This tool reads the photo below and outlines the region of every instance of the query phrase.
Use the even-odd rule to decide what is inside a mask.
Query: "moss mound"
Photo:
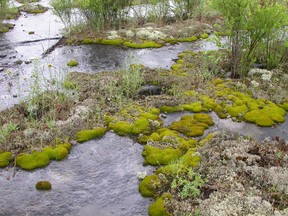
[[[50,182],[46,181],[40,181],[38,182],[37,182],[35,186],[37,190],[51,190],[52,188],[52,186]]]
[[[9,165],[10,161],[12,161],[13,157],[12,158],[12,153],[10,152],[0,152],[0,168],[1,168],[5,167]]]
[[[66,143],[66,145],[62,144],[55,147],[56,148],[49,147],[43,148],[43,150],[42,151],[47,154],[50,160],[55,160],[59,161],[64,159],[68,154],[71,147],[71,145],[70,143],[68,147]]]
[[[48,165],[50,161],[49,156],[44,152],[39,152],[35,151],[31,153],[33,154],[21,154],[16,157],[16,165],[26,170],[32,170],[37,168],[44,167]]]
[[[199,114],[191,115],[187,115],[182,117],[180,121],[174,122],[171,124],[170,128],[184,134],[189,137],[194,137],[201,136],[204,134],[204,130],[214,125],[214,123],[211,117],[207,114],[197,113]]]
[[[141,182],[139,185],[139,192],[140,192],[142,196],[146,197],[150,197],[154,196],[155,193],[157,188],[160,186],[161,182],[157,175],[149,175],[151,176],[146,176]]]
[[[97,138],[101,138],[106,132],[106,128],[102,127],[97,127],[99,128],[95,128],[91,130],[85,130],[81,131],[76,134],[76,141],[80,143],[93,139]]]
[[[74,60],[72,60],[68,62],[67,65],[67,66],[72,67],[74,67],[78,65],[78,62]]]
[[[161,167],[157,169],[155,173],[158,174],[163,174],[167,177],[171,179],[178,175],[182,175],[188,172],[188,169],[186,165],[175,163],[177,164],[171,164],[164,166]]]
[[[143,150],[142,155],[145,159],[148,164],[155,165],[166,165],[175,160],[181,157],[183,153],[180,149],[175,149],[171,147],[166,148],[162,149],[158,148],[155,147],[150,145],[146,145]]]
[[[164,193],[161,197],[156,200],[151,206],[150,204],[149,211],[149,216],[168,216],[172,215],[165,209],[165,200],[171,198],[171,194],[169,193]]]

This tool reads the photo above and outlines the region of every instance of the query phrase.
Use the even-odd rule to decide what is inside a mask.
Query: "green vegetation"
[[[231,60],[232,77],[239,77],[247,74],[251,64],[255,62],[264,63],[269,68],[274,68],[283,63],[287,38],[286,30],[287,22],[288,22],[286,4],[282,1],[270,1],[266,0],[262,1],[256,0],[238,0],[234,1],[226,0],[213,0],[212,2],[214,7],[225,19],[226,28],[230,32],[228,34],[231,50]],[[273,22],[276,18],[278,22]]]
[[[12,161],[13,157],[12,158],[12,153],[10,152],[0,152],[0,168],[1,168],[5,167],[9,165],[10,161]]]
[[[98,128],[95,128],[91,130],[85,130],[81,131],[76,134],[76,141],[80,143],[93,139],[97,138],[101,138],[105,133],[106,132],[106,128],[102,127]]]
[[[68,62],[67,65],[67,66],[72,67],[74,67],[78,65],[78,62],[74,60],[72,60]]]

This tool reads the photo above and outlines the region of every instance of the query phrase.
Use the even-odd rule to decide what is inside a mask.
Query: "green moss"
[[[200,156],[196,153],[195,154],[195,149],[190,149],[179,159],[179,163],[189,167],[193,167],[197,166],[200,162],[201,160]]]
[[[147,176],[140,182],[139,187],[139,192],[140,192],[142,196],[146,197],[150,197],[154,196],[155,193],[157,189],[161,184],[161,182],[157,175],[149,175],[151,176]]]
[[[149,114],[150,113],[154,115],[159,116],[160,112],[160,109],[158,108],[152,108],[149,110]]]
[[[244,115],[244,119],[248,122],[254,123],[258,125],[259,126],[267,127],[272,126],[275,124],[272,119],[261,110],[253,110],[249,112],[248,112]]]
[[[202,98],[203,102],[203,106],[208,109],[214,110],[218,105],[215,101],[215,100],[206,96],[203,96]]]
[[[244,105],[236,106],[227,106],[225,107],[228,114],[233,117],[238,117],[243,115],[248,111],[247,106],[243,104]]]
[[[165,200],[167,199],[171,199],[171,194],[169,193],[164,193],[164,194],[151,205],[150,204],[149,211],[149,216],[168,216],[172,215],[165,209]]]
[[[13,157],[12,158],[12,153],[10,152],[0,152],[0,168],[1,168],[5,167],[9,165],[10,161],[12,161]]]
[[[104,45],[109,45],[118,46],[122,44],[123,42],[123,40],[119,38],[119,39],[110,40],[106,39],[103,39],[99,42]]]
[[[50,161],[49,156],[44,152],[38,152],[34,151],[36,152],[32,152],[32,154],[19,154],[16,158],[16,165],[26,170],[32,170],[38,168],[43,167],[48,165]]]
[[[182,108],[177,106],[175,107],[167,106],[163,106],[160,108],[161,112],[168,113],[173,113],[178,111],[182,111]]]
[[[60,145],[59,145],[54,148],[50,147],[43,148],[43,150],[42,151],[47,154],[50,160],[55,160],[59,161],[63,159],[68,156],[69,150],[71,147],[71,145],[69,149],[68,150],[65,146],[67,145],[62,145],[64,144]]]
[[[201,145],[204,145],[206,143],[210,141],[208,140],[210,140],[215,136],[213,135],[215,134],[211,133],[209,134],[203,139],[199,141],[200,146]]]
[[[174,122],[171,124],[170,128],[186,135],[187,136],[192,137],[201,136],[204,134],[204,130],[208,128],[209,128],[209,124],[210,126],[214,125],[214,123],[211,117],[207,114],[198,113],[193,116],[189,115],[185,116],[182,117],[180,121]]]
[[[78,62],[74,60],[72,60],[68,62],[67,65],[67,66],[72,67],[74,67],[78,65]]]
[[[124,121],[120,121],[115,123],[110,123],[109,126],[110,130],[111,129],[117,134],[121,136],[124,136],[130,134],[132,130],[132,125],[129,123]]]
[[[196,36],[191,36],[193,37],[182,38],[176,40],[179,42],[192,42],[197,41],[198,38]]]
[[[132,126],[131,131],[130,133],[136,135],[134,134],[139,134],[144,132],[150,129],[149,126],[149,121],[145,118],[141,117],[139,118],[134,122]]]
[[[182,106],[184,110],[196,113],[201,112],[203,108],[202,105],[202,103],[200,102],[194,102],[194,103],[182,105]]]
[[[217,79],[213,79],[211,82],[212,84],[216,86],[220,84],[223,84],[224,82],[224,80],[219,78],[215,78]]]
[[[159,119],[159,115],[158,117],[159,114],[156,114],[156,115],[152,113],[146,112],[143,113],[142,114],[141,112],[140,117],[142,117],[148,120],[148,119],[153,120],[158,120]]]
[[[162,149],[160,149],[150,145],[146,145],[143,150],[142,155],[145,159],[148,164],[155,165],[166,165],[170,163],[170,162],[179,158],[180,158],[183,153],[182,152],[180,149],[175,149],[170,147]]]
[[[188,172],[188,168],[184,165],[183,164],[179,164],[175,163],[177,164],[171,164],[164,166],[161,167],[156,170],[156,174],[163,174],[168,178],[174,178],[175,176],[182,175]]]
[[[151,48],[159,48],[163,46],[162,44],[157,43],[153,41],[144,41],[144,42],[140,44],[131,42],[125,42],[124,41],[123,46],[136,49]]]
[[[46,181],[39,181],[35,186],[37,190],[51,190],[52,188],[52,186],[50,182]]]
[[[279,106],[287,111],[288,111],[288,102],[285,102],[279,105]]]
[[[106,128],[102,127],[97,127],[99,128],[95,128],[91,130],[85,130],[81,131],[76,134],[76,141],[80,143],[93,139],[97,138],[101,138],[105,133],[106,132]]]
[[[204,123],[210,126],[213,126],[214,124],[212,117],[210,115],[201,113],[199,113],[194,115],[193,116],[193,117],[197,122]]]
[[[206,39],[210,36],[206,33],[203,33],[201,36],[201,39]]]
[[[164,39],[165,44],[166,43],[169,43],[173,45],[178,43],[178,40],[174,38],[167,38],[169,39]]]

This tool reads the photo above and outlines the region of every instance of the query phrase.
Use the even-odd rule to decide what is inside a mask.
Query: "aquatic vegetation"
[[[89,130],[85,130],[81,131],[76,134],[76,141],[80,143],[85,142],[89,140],[97,138],[101,138],[106,132],[106,128],[104,127],[99,127]]]
[[[35,186],[37,190],[51,190],[52,188],[52,186],[50,182],[46,181],[40,181],[38,182],[37,182]]]
[[[10,152],[0,152],[0,168],[8,166],[11,161],[13,160],[12,153]]]
[[[78,62],[74,60],[72,60],[68,62],[67,65],[67,66],[72,67],[74,67],[78,65]]]

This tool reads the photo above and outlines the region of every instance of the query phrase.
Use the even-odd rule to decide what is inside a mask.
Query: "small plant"
[[[203,185],[204,185],[205,181],[201,176],[200,174],[196,173],[191,169],[190,169],[187,175],[183,176],[176,176],[176,178],[174,178],[171,185],[171,189],[177,191],[182,199],[189,198],[195,198],[199,197],[201,192],[200,190]]]
[[[74,67],[78,65],[78,62],[74,60],[72,60],[68,62],[67,65],[67,66],[72,67]]]
[[[8,125],[2,127],[1,129],[0,127],[0,143],[5,144],[8,140],[11,133],[17,130],[18,126],[18,125],[14,123],[11,123],[7,124]]]

